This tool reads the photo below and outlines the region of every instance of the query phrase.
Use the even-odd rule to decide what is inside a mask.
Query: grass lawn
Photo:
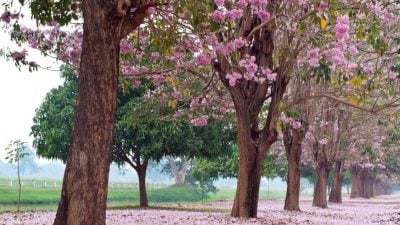
[[[170,187],[159,189],[152,189],[148,190],[149,204],[155,203],[184,202],[201,202],[201,190],[190,186],[170,186]],[[45,190],[41,189],[23,189],[21,196],[21,206],[22,210],[56,210],[60,195],[60,190],[56,189],[49,189]],[[108,206],[114,208],[135,207],[139,202],[139,193],[137,189],[110,189],[108,195]],[[0,189],[0,212],[9,211],[15,211],[17,207],[18,191],[17,189]],[[235,193],[235,189],[224,189],[214,193],[209,193],[204,201],[233,200]],[[272,190],[268,193],[264,190],[260,192],[260,199],[269,199],[273,200],[280,199],[284,199],[285,195],[285,191]]]

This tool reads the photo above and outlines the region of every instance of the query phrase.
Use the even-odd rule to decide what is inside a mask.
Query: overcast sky
[[[35,113],[35,109],[40,106],[46,94],[50,89],[59,85],[63,82],[57,71],[40,70],[30,73],[26,67],[22,67],[20,72],[11,61],[7,61],[3,56],[0,60],[0,158],[4,160],[4,150],[11,140],[20,139],[28,142],[31,147],[32,141],[32,137],[29,136],[32,123],[32,119]],[[12,46],[8,35],[2,32],[0,35],[0,48],[4,48]],[[45,59],[38,54],[32,54],[31,57],[34,57],[38,62],[53,66],[55,68],[59,67],[50,60]],[[11,49],[18,49],[15,46]]]

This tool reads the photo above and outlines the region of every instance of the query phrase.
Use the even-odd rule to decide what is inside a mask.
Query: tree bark
[[[148,207],[148,200],[146,188],[146,175],[148,164],[148,160],[144,160],[142,164],[137,166],[135,169],[137,173],[139,182],[140,203],[140,207]]]
[[[373,189],[374,177],[368,169],[363,169],[362,173],[361,173],[362,191],[361,197],[368,199],[372,197],[373,197]]]
[[[302,142],[306,133],[308,126],[303,124],[302,128],[295,130],[289,125],[285,125],[283,129],[283,136],[287,160],[288,160],[287,190],[285,199],[284,210],[293,211],[300,211],[299,203],[300,185],[300,163],[302,151]]]
[[[350,198],[355,198],[362,197],[362,189],[361,174],[361,170],[360,166],[356,165],[352,165],[350,169],[351,174],[352,184]]]
[[[254,146],[250,144],[247,148],[240,147],[239,160],[239,172],[236,192],[233,207],[231,212],[231,216],[235,217],[248,218],[250,217],[255,218],[257,217],[257,210],[259,194],[260,183],[262,171],[262,166],[265,154]]]
[[[315,170],[315,174],[316,180],[314,186],[314,192],[313,201],[312,205],[316,207],[325,208],[327,208],[327,187],[328,183],[329,167],[321,165],[319,165]]]
[[[95,1],[83,1],[83,37],[77,98],[71,141],[62,187],[61,198],[54,223],[56,225],[105,225],[106,217],[106,205],[108,178],[117,101],[119,66],[119,44],[123,30],[124,18],[120,18],[115,15],[117,2]]]
[[[262,167],[263,161],[268,150],[271,145],[277,139],[277,133],[269,134],[266,139],[259,138],[264,141],[260,143],[258,139],[252,137],[250,123],[247,122],[248,117],[244,116],[241,113],[247,114],[244,110],[237,111],[238,135],[239,157],[239,166],[237,187],[233,206],[231,212],[231,216],[235,217],[248,218],[250,217],[255,218],[257,217],[257,211]]]
[[[344,165],[344,161],[340,160],[341,161],[336,161],[335,166],[335,171],[334,178],[332,186],[329,197],[329,202],[340,203],[342,203],[342,185],[343,181]]]

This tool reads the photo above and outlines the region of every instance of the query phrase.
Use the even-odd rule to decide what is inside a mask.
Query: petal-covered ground
[[[232,202],[227,201],[211,203],[204,205],[196,204],[178,205],[182,208],[190,208],[198,211],[187,211],[151,209],[109,210],[107,213],[107,225],[116,225],[139,224],[146,225],[169,224],[199,225],[222,224],[270,224],[274,225],[297,224],[327,224],[350,225],[365,225],[369,224],[390,225],[400,224],[400,197],[383,196],[381,197],[367,200],[361,199],[352,200],[346,199],[343,204],[330,204],[328,209],[323,209],[311,207],[311,202],[307,200],[301,202],[301,206],[302,212],[287,212],[282,209],[283,205],[283,201],[260,201],[259,206],[258,219],[242,220],[230,217],[229,212]],[[54,212],[25,212],[18,215],[11,213],[4,213],[0,214],[0,225],[15,225],[19,224],[30,225],[43,225],[52,224],[55,214]],[[207,212],[207,210],[216,210],[220,212]]]

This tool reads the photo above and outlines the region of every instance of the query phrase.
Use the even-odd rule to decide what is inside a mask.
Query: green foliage
[[[73,20],[78,20],[78,12],[81,6],[79,2],[71,0],[59,0],[55,1],[51,0],[31,0],[30,3],[30,7],[33,18],[41,24],[44,25],[49,22],[56,21],[62,25],[65,25],[69,23]]]
[[[65,79],[64,84],[51,90],[46,96],[43,102],[37,110],[36,108],[36,113],[33,119],[33,125],[31,128],[31,134],[34,138],[33,145],[36,149],[39,156],[51,159],[60,159],[65,162],[67,158],[67,154],[69,146],[72,129],[72,122],[74,110],[77,87],[78,80],[71,68],[65,66],[61,68],[62,71],[61,76]]]
[[[6,151],[6,155],[5,157],[6,161],[12,164],[14,163],[18,163],[18,168],[20,162],[23,158],[28,156],[30,154],[29,153],[25,151],[28,149],[27,144],[26,142],[22,142],[22,141],[18,139],[18,140],[11,141],[4,151]]]

